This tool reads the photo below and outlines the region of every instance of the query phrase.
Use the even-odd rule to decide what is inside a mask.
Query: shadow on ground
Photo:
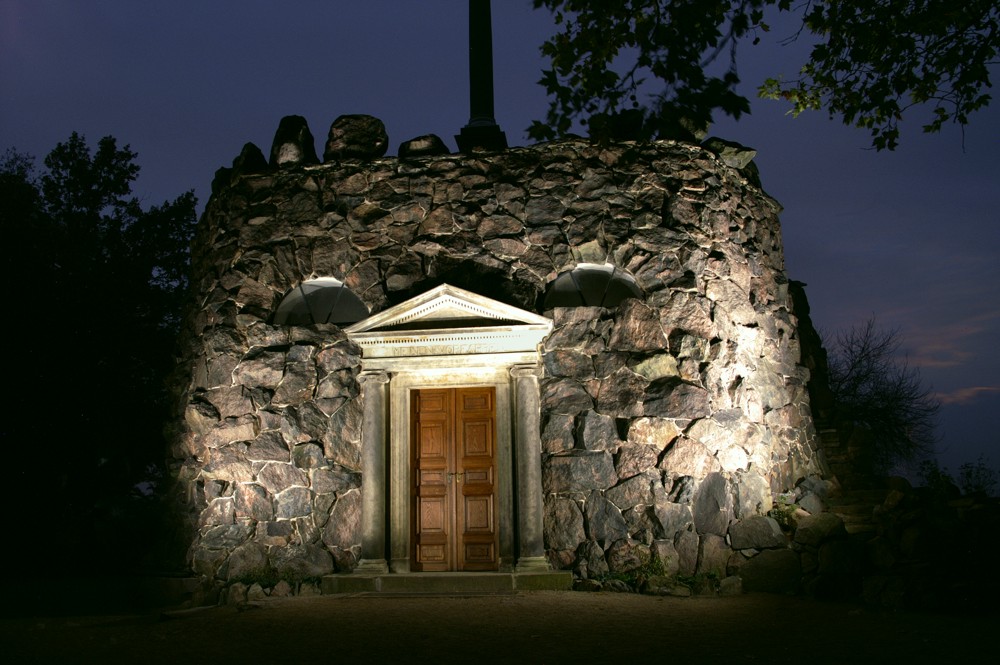
[[[272,663],[318,661],[368,663],[394,662],[477,663],[578,663],[694,659],[698,662],[779,663],[958,662],[994,651],[995,618],[926,614],[889,613],[795,597],[760,594],[726,597],[671,598],[627,594],[563,592],[529,592],[505,595],[397,597],[349,595],[271,599],[241,607],[216,607],[184,611],[78,617],[20,617],[0,620],[0,636],[8,662],[27,663],[86,662],[119,663],[237,662]]]

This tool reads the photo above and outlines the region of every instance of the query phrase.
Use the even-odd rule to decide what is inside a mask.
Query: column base
[[[460,134],[455,136],[460,152],[471,153],[477,148],[494,152],[505,150],[508,146],[505,134],[495,122],[491,124],[484,122],[480,124],[473,124],[471,120],[469,124],[463,127]]]
[[[547,558],[543,556],[536,557],[520,557],[515,567],[515,572],[519,573],[532,572],[547,572],[551,570],[551,566]]]
[[[388,573],[388,565],[384,559],[361,559],[353,572],[354,574],[365,575],[379,575]]]

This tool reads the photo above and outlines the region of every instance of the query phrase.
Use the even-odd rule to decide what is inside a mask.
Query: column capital
[[[529,378],[539,378],[542,372],[540,366],[536,365],[513,365],[510,370],[510,374],[514,379]]]
[[[367,384],[386,384],[390,382],[390,377],[387,371],[381,370],[365,370],[367,371],[362,371],[358,378],[359,383],[363,386]]]

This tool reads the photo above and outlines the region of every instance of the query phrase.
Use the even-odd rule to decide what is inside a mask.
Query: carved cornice
[[[536,352],[542,341],[552,330],[552,322],[545,317],[445,284],[369,318],[345,329],[350,339],[361,347],[364,359],[379,358],[410,358]],[[415,329],[398,330],[393,328],[403,324]],[[419,321],[428,321],[427,329],[419,329]],[[498,325],[482,324],[494,320]]]

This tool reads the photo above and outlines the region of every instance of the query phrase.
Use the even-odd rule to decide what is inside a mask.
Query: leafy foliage
[[[956,498],[960,495],[960,491],[948,470],[943,468],[933,459],[923,459],[917,467],[917,475],[921,486],[926,488],[932,496],[945,500]]]
[[[561,31],[543,44],[540,51],[552,61],[540,80],[551,98],[546,120],[532,123],[528,134],[539,140],[567,135],[576,120],[588,122],[593,134],[623,118],[632,138],[690,138],[708,125],[717,109],[736,119],[749,110],[749,101],[737,92],[737,46],[746,40],[758,43],[771,29],[764,19],[767,11],[789,12],[801,18],[801,28],[787,43],[803,36],[816,43],[796,80],[767,79],[759,88],[760,96],[790,101],[792,114],[820,107],[849,124],[868,129],[876,149],[897,147],[901,115],[913,105],[932,104],[933,119],[923,130],[938,132],[947,121],[967,125],[971,113],[989,104],[990,65],[996,63],[1000,44],[1000,8],[994,0],[969,0],[960,4],[944,0],[866,0],[848,3],[820,0],[613,0],[597,3],[580,0],[534,0],[534,7],[550,9]],[[652,90],[648,104],[638,96]]]
[[[925,459],[918,465],[918,475],[921,485],[927,488],[935,495],[947,498],[954,498],[959,495],[959,491],[966,496],[979,494],[985,496],[993,496],[1000,483],[996,469],[992,468],[989,461],[984,455],[980,455],[975,462],[966,462],[960,465],[957,483],[948,468],[942,468],[935,459]]]
[[[840,116],[846,123],[870,130],[874,147],[895,149],[899,138],[899,120],[910,107],[926,103],[932,105],[933,119],[923,130],[938,132],[947,121],[967,125],[971,113],[987,105],[992,97],[983,91],[990,86],[989,64],[997,64],[1000,45],[1000,5],[994,0],[867,0],[863,2],[805,2],[803,8],[804,28],[820,38],[797,80],[784,83],[771,78],[761,87],[762,96],[782,98],[791,102],[794,115],[808,109],[827,109],[831,117]]]
[[[100,140],[93,154],[82,136],[75,133],[51,150],[39,175],[30,157],[8,150],[0,164],[0,221],[8,246],[6,270],[22,287],[8,321],[8,349],[20,370],[12,378],[14,417],[2,429],[5,447],[13,451],[21,489],[33,496],[35,516],[58,526],[63,543],[88,544],[91,552],[77,552],[73,561],[80,561],[129,530],[150,528],[146,507],[155,501],[150,489],[161,475],[164,444],[162,433],[168,401],[164,380],[174,363],[174,338],[187,285],[188,245],[195,223],[195,198],[191,191],[161,205],[144,209],[131,190],[140,169],[129,146],[120,149],[112,136]],[[147,517],[137,520],[136,510]]]
[[[867,431],[873,443],[872,458],[873,472],[885,472],[896,463],[916,460],[932,453],[935,441],[935,420],[939,405],[929,389],[923,386],[918,371],[897,356],[900,345],[898,331],[879,329],[873,318],[861,326],[853,328],[838,336],[830,351],[829,367],[830,385],[834,398],[839,421],[853,423]]]
[[[997,472],[990,464],[989,460],[981,454],[975,462],[965,462],[959,468],[958,483],[964,494],[972,494],[981,493],[988,496],[993,496],[1000,483]]]
[[[535,0],[535,8],[547,7],[562,31],[541,46],[542,53],[550,58],[553,68],[544,71],[540,82],[552,98],[546,122],[534,121],[528,134],[537,139],[550,139],[568,133],[575,119],[611,118],[630,108],[642,112],[641,137],[693,133],[710,122],[712,110],[719,108],[736,118],[750,109],[748,99],[736,93],[735,48],[737,41],[761,21],[766,0],[733,3],[727,0],[612,0],[596,3],[574,0]],[[663,89],[655,94],[649,107],[642,107],[637,96],[650,77],[662,83]],[[724,52],[729,52],[730,64],[726,71],[709,75],[707,68]]]

